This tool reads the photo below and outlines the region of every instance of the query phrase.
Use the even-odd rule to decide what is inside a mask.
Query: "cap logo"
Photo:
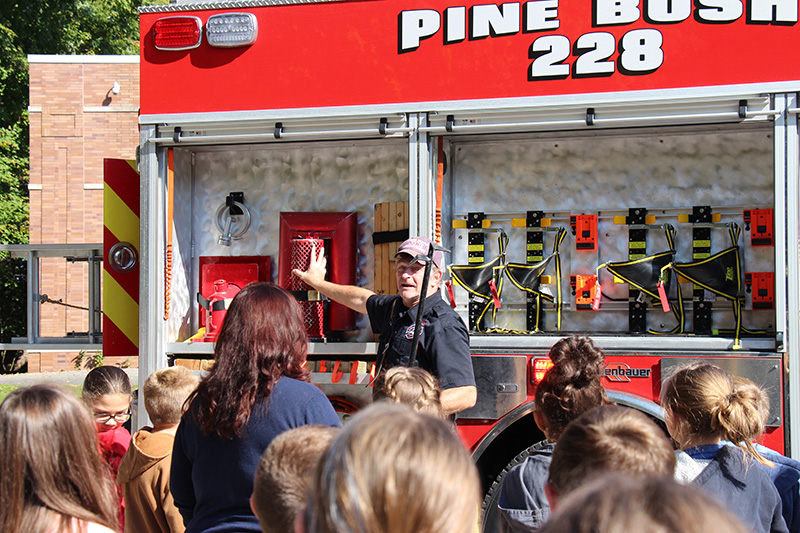
[[[413,257],[422,256],[427,256],[429,252],[431,244],[432,244],[430,240],[424,237],[412,237],[403,242],[399,247],[397,254],[405,253]],[[443,253],[439,250],[435,250],[432,258],[434,264],[441,269],[443,262]]]

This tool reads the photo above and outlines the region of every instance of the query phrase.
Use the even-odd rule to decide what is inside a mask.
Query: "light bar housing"
[[[538,385],[543,379],[548,370],[555,365],[549,357],[535,357],[530,359],[530,380],[533,385]]]
[[[206,24],[206,35],[209,45],[216,47],[230,47],[247,46],[254,43],[258,34],[257,19],[253,13],[224,13],[210,16]]]
[[[200,18],[193,16],[175,16],[162,18],[156,21],[153,30],[154,43],[156,48],[160,50],[167,50],[176,51],[193,49],[199,47],[202,41],[202,24]]]

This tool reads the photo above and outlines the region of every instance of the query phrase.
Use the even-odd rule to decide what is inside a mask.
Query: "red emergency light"
[[[200,46],[202,38],[202,24],[200,18],[193,16],[173,16],[159,19],[154,25],[153,34],[155,47],[160,50],[187,50],[196,48]]]
[[[531,367],[531,382],[535,385],[541,382],[548,370],[554,366],[554,364],[550,358],[546,357],[547,358],[533,358],[530,363]]]

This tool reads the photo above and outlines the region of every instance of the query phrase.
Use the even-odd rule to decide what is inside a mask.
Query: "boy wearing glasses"
[[[175,432],[182,416],[184,403],[199,383],[199,377],[185,367],[175,366],[158,370],[147,377],[142,388],[145,408],[154,426],[142,428],[134,435],[130,446],[119,467],[117,482],[122,488],[125,501],[125,531],[140,533],[184,531],[183,519],[174,504],[169,488],[169,477]]]

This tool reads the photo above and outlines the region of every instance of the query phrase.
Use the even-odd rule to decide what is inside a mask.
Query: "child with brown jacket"
[[[184,367],[176,366],[158,370],[148,376],[142,388],[145,408],[154,426],[142,428],[134,435],[129,448],[120,465],[117,480],[122,487],[126,504],[125,511],[125,531],[133,533],[162,533],[183,532],[185,528],[182,517],[175,506],[169,488],[169,477],[175,432],[182,416],[185,401],[199,383],[199,377]]]

